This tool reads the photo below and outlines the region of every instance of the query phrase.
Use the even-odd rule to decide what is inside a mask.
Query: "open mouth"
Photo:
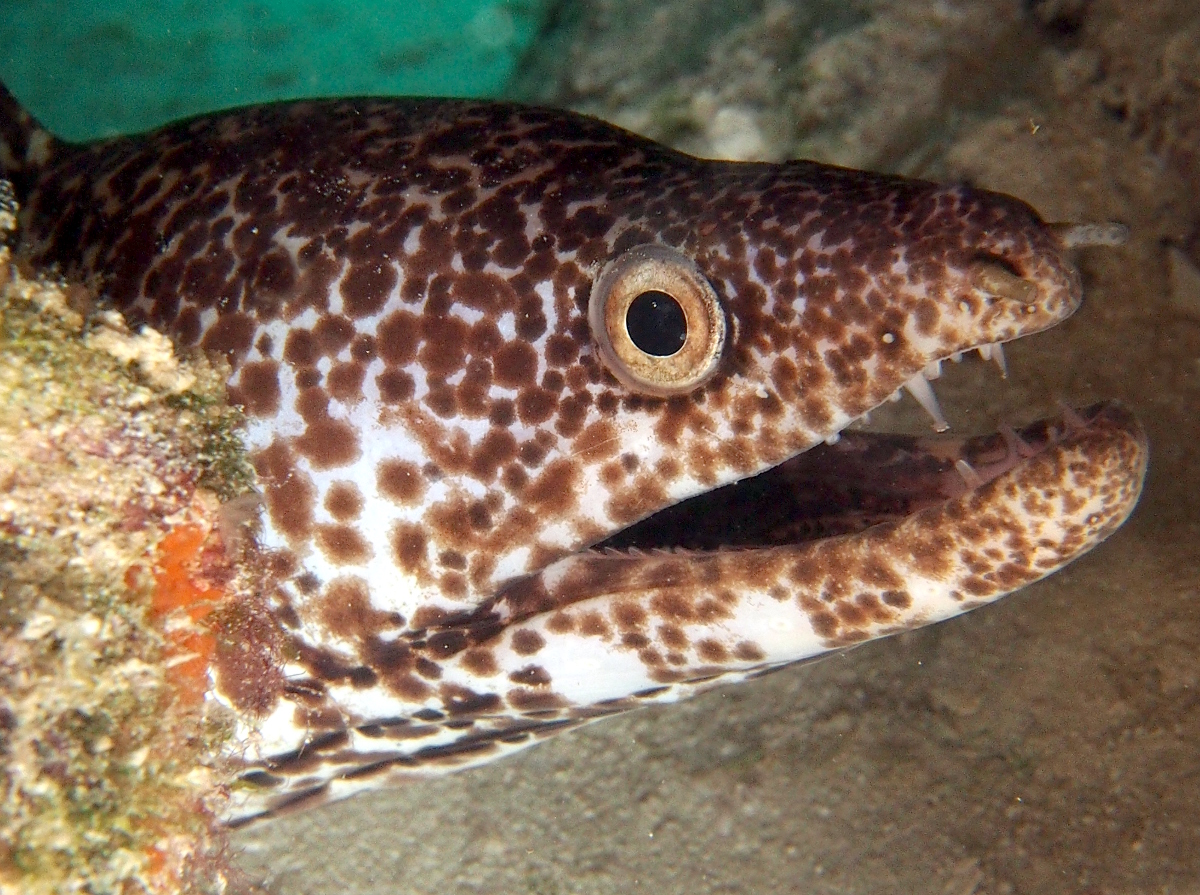
[[[1108,401],[996,433],[966,438],[926,437],[846,432],[834,443],[813,448],[755,477],[687,499],[505,588],[486,609],[481,639],[520,653],[520,639],[555,643],[553,666],[571,667],[572,702],[600,702],[619,689],[626,672],[614,673],[614,687],[586,674],[588,650],[599,651],[598,669],[617,651],[636,657],[651,682],[673,685],[740,670],[783,664],[944,619],[998,598],[1053,573],[1106,539],[1130,514],[1140,494],[1147,463],[1147,438],[1133,414]]]
[[[945,435],[915,436],[847,430],[833,443],[822,444],[758,475],[687,499],[619,532],[597,545],[597,550],[709,550],[772,547],[858,533],[880,523],[897,522],[924,509],[960,497],[1010,472],[1043,452],[1052,451],[1069,439],[1085,439],[1106,430],[1136,427],[1133,417],[1114,403],[1098,403],[1081,410],[1066,410],[1017,429],[1005,426],[993,433],[966,437]]]

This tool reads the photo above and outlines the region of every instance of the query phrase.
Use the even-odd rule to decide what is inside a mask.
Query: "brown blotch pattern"
[[[381,494],[401,504],[417,502],[423,495],[426,485],[425,479],[419,467],[413,462],[401,460],[382,460],[376,468],[377,484]]]
[[[343,522],[348,522],[358,518],[362,511],[364,503],[362,494],[357,485],[349,481],[336,481],[330,485],[323,502],[325,508],[336,521]]]

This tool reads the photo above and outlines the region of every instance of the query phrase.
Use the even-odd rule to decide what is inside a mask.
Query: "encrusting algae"
[[[89,292],[23,269],[0,244],[0,606],[0,752],[4,796],[0,802],[0,894],[55,893],[217,893],[236,888],[225,865],[225,841],[214,818],[227,792],[221,757],[231,747],[232,717],[213,700],[205,700],[209,662],[253,583],[253,563],[231,561],[240,540],[226,503],[250,494],[251,473],[236,436],[241,417],[225,402],[225,372],[201,356],[178,359],[165,338],[148,329],[132,334],[117,313],[88,313]],[[12,236],[16,210],[8,184],[0,181],[0,238]]]

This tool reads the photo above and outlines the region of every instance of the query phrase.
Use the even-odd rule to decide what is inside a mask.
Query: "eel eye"
[[[603,363],[623,385],[647,395],[667,396],[685,393],[701,385],[716,372],[724,344],[726,326],[724,313],[714,290],[690,259],[666,246],[646,245],[631,248],[607,264],[596,280],[589,303],[589,325]]]

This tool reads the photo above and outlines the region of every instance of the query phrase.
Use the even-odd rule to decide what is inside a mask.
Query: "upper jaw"
[[[943,361],[959,361],[966,352],[976,350],[985,361],[993,362],[1006,378],[1007,366],[1003,344],[1047,330],[1069,318],[1083,303],[1079,271],[1057,251],[1050,247],[1044,252],[1013,261],[998,254],[981,252],[949,278],[948,300],[943,301],[944,324],[935,334],[907,333],[909,339],[927,360],[908,363],[903,374],[903,387],[928,413],[938,433],[950,428],[928,383],[940,376]],[[887,396],[891,401],[899,398],[898,388]]]

